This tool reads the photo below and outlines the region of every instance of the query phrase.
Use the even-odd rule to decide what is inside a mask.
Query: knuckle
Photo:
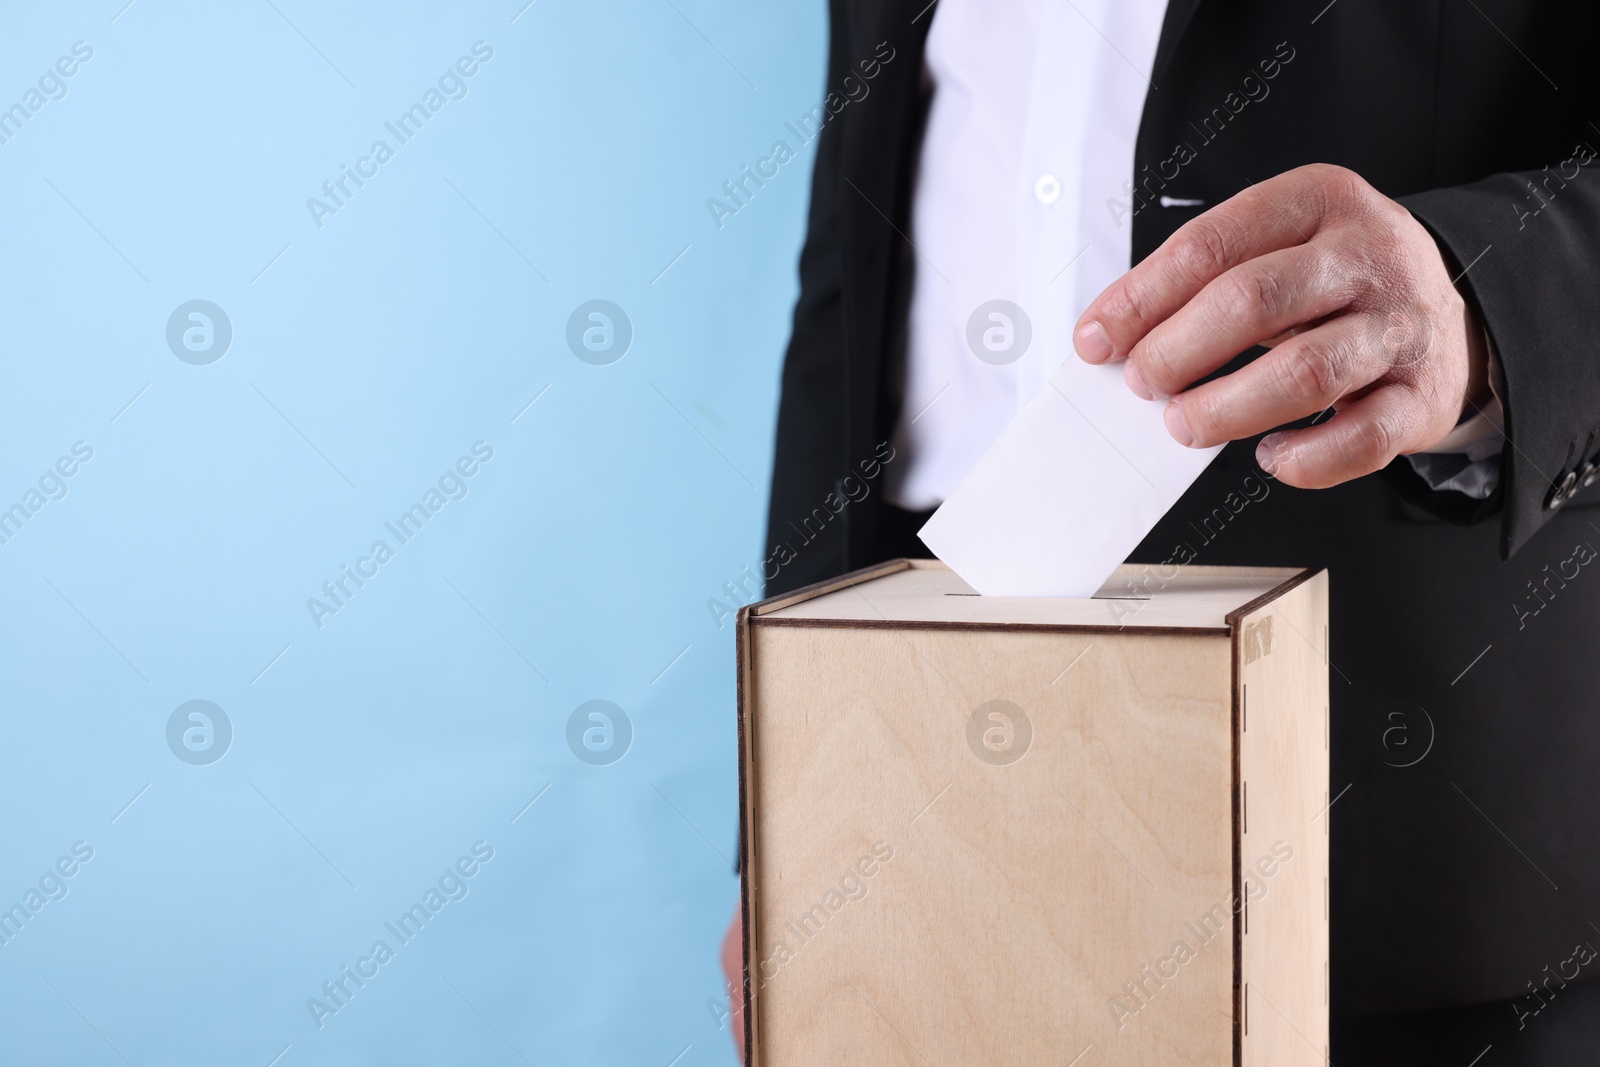
[[[1388,371],[1407,381],[1418,381],[1434,368],[1434,362],[1428,358],[1433,349],[1436,330],[1430,318],[1418,309],[1407,307],[1371,315],[1368,330],[1371,341],[1369,357]]]
[[[1362,419],[1352,430],[1347,441],[1347,454],[1353,465],[1357,466],[1368,472],[1382,468],[1396,455],[1395,434],[1386,421],[1380,418]]]
[[[1184,359],[1184,353],[1169,341],[1165,341],[1158,336],[1152,336],[1135,349],[1133,356],[1137,360],[1139,373],[1147,387],[1162,395],[1172,396],[1184,390],[1194,379]]]
[[[1317,164],[1318,178],[1324,196],[1329,204],[1365,206],[1375,191],[1369,183],[1353,170],[1332,164]]]
[[[1222,273],[1231,265],[1235,240],[1215,217],[1203,216],[1186,225],[1173,249],[1174,266],[1185,276],[1194,279],[1210,279]]]
[[[1149,317],[1154,310],[1152,301],[1154,294],[1149,291],[1143,279],[1136,274],[1125,275],[1098,297],[1090,311],[1106,331],[1119,355],[1126,355],[1134,343],[1156,324]]]
[[[1327,251],[1318,258],[1316,265],[1322,290],[1341,307],[1352,307],[1371,293],[1373,274],[1361,249],[1338,247]]]
[[[1390,283],[1397,285],[1413,275],[1411,249],[1396,227],[1383,223],[1369,230],[1365,239],[1375,269]]]
[[[1388,260],[1388,253],[1375,244],[1364,244],[1349,249],[1350,270],[1344,290],[1349,307],[1369,311],[1387,307],[1392,301],[1391,286],[1388,280],[1393,272]]]
[[[1146,341],[1137,347],[1131,358],[1136,359],[1139,375],[1146,387],[1170,396],[1177,391],[1173,386],[1170,361],[1160,344]]]
[[[1251,321],[1265,318],[1274,320],[1285,311],[1286,295],[1283,280],[1272,271],[1259,269],[1244,271],[1236,270],[1225,276],[1227,280],[1223,303],[1229,319]]]
[[[1373,215],[1385,245],[1393,255],[1413,260],[1419,247],[1425,247],[1436,254],[1437,246],[1433,240],[1404,206],[1372,190]]]
[[[1281,395],[1289,401],[1300,404],[1323,404],[1336,398],[1343,373],[1341,359],[1332,348],[1319,343],[1303,342],[1281,351],[1277,361],[1278,385]]]
[[[1151,321],[1152,310],[1150,297],[1141,284],[1130,279],[1129,284],[1122,285],[1111,303],[1111,321],[1131,325],[1141,333],[1155,324]],[[1120,340],[1113,334],[1113,341]]]
[[[1330,177],[1344,173],[1348,170],[1337,164],[1322,162],[1312,162],[1298,169],[1298,173],[1310,174],[1320,182],[1326,182]]]

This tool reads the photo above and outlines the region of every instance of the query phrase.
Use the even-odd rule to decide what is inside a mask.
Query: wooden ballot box
[[[941,563],[899,560],[744,608],[738,626],[747,1059],[758,1067],[1036,1065],[1324,1065],[1328,1038],[1328,629],[1326,572],[1276,568],[1123,567],[1095,599],[980,598]]]

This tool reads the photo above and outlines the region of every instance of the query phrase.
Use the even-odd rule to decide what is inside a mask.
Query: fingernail
[[[1194,438],[1182,409],[1181,402],[1175,399],[1168,403],[1164,411],[1164,420],[1169,433],[1179,444],[1189,447],[1194,446]]]
[[[1255,457],[1258,465],[1266,474],[1276,474],[1278,465],[1279,449],[1282,442],[1281,436],[1277,434],[1269,434],[1260,440],[1255,451]]]
[[[1134,359],[1129,359],[1124,364],[1124,377],[1129,389],[1144,400],[1166,399],[1167,395],[1151,389],[1144,381]]]
[[[1075,333],[1074,340],[1077,352],[1084,361],[1094,364],[1104,363],[1114,355],[1114,349],[1106,332],[1097,321],[1091,320],[1082,325]]]

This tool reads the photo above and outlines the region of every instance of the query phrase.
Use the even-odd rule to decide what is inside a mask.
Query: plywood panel
[[[747,833],[754,1062],[766,1067],[823,1064],[1066,1064],[1086,1049],[1083,1065],[1232,1063],[1234,958],[1231,933],[1202,936],[1234,880],[1232,654],[1228,637],[859,628],[766,624],[750,627],[745,689]],[[1032,734],[1024,756],[1008,764],[1003,720],[983,721],[992,745],[968,741],[973,711],[998,699],[1021,708]],[[1023,718],[1012,713],[1011,746],[1017,746]],[[915,571],[901,571],[872,583],[879,588]]]
[[[1312,1067],[1324,1064],[1328,1040],[1326,969],[1329,948],[1327,914],[1329,763],[1327,727],[1328,667],[1325,659],[1328,575],[1323,572],[1236,621],[1240,709],[1240,776],[1245,807],[1240,846],[1241,882],[1250,901],[1247,927],[1241,938],[1241,980],[1249,992],[1248,1031],[1242,1035],[1242,1063],[1247,1067]]]
[[[1101,599],[980,597],[955,574],[935,561],[913,561],[911,565],[888,573],[836,583],[832,591],[801,598],[798,594],[755,609],[761,621],[803,621],[881,625],[911,623],[950,626],[1064,626],[1133,629],[1226,629],[1226,615],[1301,572],[1293,568],[1187,568],[1121,567],[1101,591]]]

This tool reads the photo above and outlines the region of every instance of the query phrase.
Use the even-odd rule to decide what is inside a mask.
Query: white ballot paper
[[[1140,400],[1125,385],[1121,363],[1092,366],[1072,357],[1062,364],[918,533],[927,547],[981,595],[1087,598],[1095,594],[1222,448],[1190,449],[1172,440],[1163,423],[1164,402]]]

